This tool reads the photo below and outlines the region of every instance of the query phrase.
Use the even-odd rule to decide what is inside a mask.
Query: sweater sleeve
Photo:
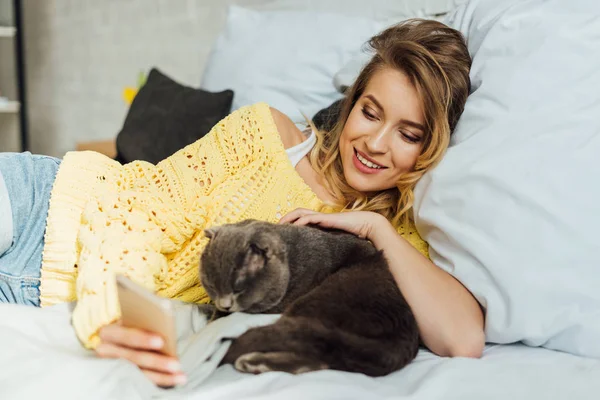
[[[115,274],[123,274],[152,291],[162,290],[171,276],[182,272],[170,268],[167,262],[168,255],[177,252],[200,230],[206,228],[207,217],[211,211],[210,196],[213,189],[259,158],[258,153],[272,150],[271,146],[283,146],[276,139],[268,142],[264,130],[276,130],[268,105],[261,103],[235,111],[218,123],[205,137],[187,146],[155,166],[145,162],[134,162],[123,166],[121,173],[110,179],[116,179],[114,190],[106,190],[88,202],[83,212],[78,237],[79,254],[76,287],[77,304],[73,314],[73,324],[80,340],[87,348],[94,348],[99,344],[98,329],[119,319],[120,313],[116,289]]]
[[[427,242],[422,239],[415,226],[413,221],[403,223],[397,228],[397,232],[405,239],[416,249],[422,254],[429,259],[429,246]]]
[[[168,272],[167,260],[165,255],[176,250],[193,235],[197,228],[203,226],[203,207],[188,212],[158,191],[138,190],[128,190],[118,193],[111,193],[95,199],[88,203],[83,213],[78,239],[80,250],[76,287],[77,303],[73,315],[73,324],[79,338],[86,347],[93,348],[97,346],[99,339],[97,334],[100,327],[115,321],[120,317],[116,288],[115,275],[122,274],[152,291],[156,291]]]

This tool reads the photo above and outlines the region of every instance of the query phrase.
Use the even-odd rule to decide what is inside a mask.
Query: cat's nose
[[[218,300],[216,304],[217,308],[221,309],[221,310],[225,311],[229,310],[232,306],[232,298],[229,296],[225,297],[224,297]]]

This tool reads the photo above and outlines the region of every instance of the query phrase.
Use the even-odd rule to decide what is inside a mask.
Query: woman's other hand
[[[116,323],[103,327],[100,331],[101,344],[95,350],[97,355],[101,358],[121,358],[126,359],[138,366],[146,376],[158,386],[169,387],[185,383],[187,378],[182,371],[179,361],[175,358],[158,353],[164,346],[164,340],[158,335],[136,329],[124,327]]]
[[[279,223],[291,223],[299,225],[314,224],[324,227],[341,229],[370,240],[376,248],[384,251],[393,276],[415,315],[424,344],[433,352],[443,357],[452,356],[471,357],[476,358],[481,357],[485,341],[483,312],[476,299],[458,280],[434,264],[397,233],[393,226],[381,215],[371,212],[356,211],[330,214],[326,214],[304,209],[296,209],[282,218]]]
[[[327,228],[340,229],[352,233],[361,238],[371,239],[373,235],[382,224],[390,224],[382,215],[373,212],[361,211],[353,211],[338,213],[322,213],[306,209],[299,208],[284,216],[279,223],[291,223],[297,225],[307,225],[312,224]]]

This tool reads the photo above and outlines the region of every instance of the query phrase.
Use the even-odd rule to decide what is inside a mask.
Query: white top
[[[295,167],[300,161],[300,160],[310,152],[316,143],[316,136],[315,132],[311,129],[311,132],[307,139],[303,142],[286,150],[286,152],[291,163]]]

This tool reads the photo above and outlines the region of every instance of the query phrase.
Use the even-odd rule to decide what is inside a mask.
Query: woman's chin
[[[379,185],[374,185],[374,182],[369,181],[368,177],[352,172],[348,173],[344,173],[347,184],[353,189],[361,193],[368,193],[375,192],[383,190],[377,186]]]
[[[371,193],[386,190],[394,186],[393,184],[388,187],[379,183],[382,177],[378,176],[382,173],[370,174],[364,173],[357,170],[352,163],[343,163],[342,165],[344,169],[344,176],[347,184],[356,191],[363,193]],[[347,169],[347,164],[349,164]]]

